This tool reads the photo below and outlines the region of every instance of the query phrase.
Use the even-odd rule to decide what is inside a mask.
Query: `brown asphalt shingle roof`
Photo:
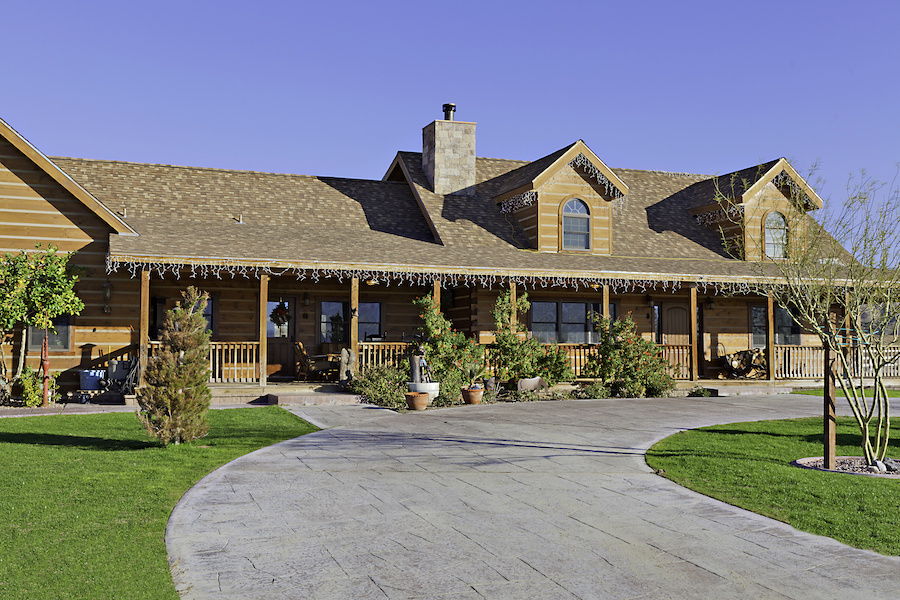
[[[421,153],[399,152],[412,183],[332,178],[54,157],[53,161],[110,209],[121,214],[127,209],[126,221],[140,236],[110,236],[111,257],[157,257],[175,262],[237,262],[313,268],[317,265],[347,265],[375,270],[463,272],[470,271],[504,274],[542,274],[559,273],[588,278],[665,278],[692,279],[751,275],[749,265],[726,256],[717,232],[696,222],[687,209],[712,201],[708,176],[622,169],[613,170],[630,188],[624,207],[613,212],[613,256],[600,256],[572,253],[539,253],[532,250],[514,217],[501,213],[493,198],[532,179],[570,147],[533,162],[477,158],[476,196],[437,195],[431,192],[421,166]],[[440,239],[435,240],[413,192],[419,197]]]

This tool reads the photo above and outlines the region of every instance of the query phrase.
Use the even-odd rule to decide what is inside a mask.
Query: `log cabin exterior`
[[[360,358],[360,367],[394,358],[421,324],[411,300],[434,291],[454,325],[485,343],[492,342],[491,308],[503,288],[528,293],[533,309],[519,317],[539,340],[565,343],[577,371],[590,349],[589,310],[616,317],[630,313],[643,337],[662,344],[680,379],[717,378],[723,354],[762,347],[770,361],[769,379],[822,377],[821,348],[813,335],[798,329],[768,297],[754,293],[752,261],[777,259],[788,243],[803,243],[794,216],[822,207],[822,201],[784,158],[721,176],[609,168],[581,139],[536,161],[481,158],[475,155],[475,123],[456,121],[448,113],[423,129],[423,152],[398,152],[381,180],[346,179],[45,156],[0,120],[0,252],[17,252],[48,243],[75,254],[72,263],[85,268],[77,289],[86,306],[82,314],[62,321],[51,353],[52,369],[66,373],[63,383],[75,385],[77,370],[104,366],[112,358],[148,355],[164,315],[189,284],[210,292],[208,319],[214,340],[212,380],[265,386],[268,378],[294,376],[293,340],[299,340],[314,355],[350,347]],[[292,317],[286,326],[277,326],[268,315],[282,301]],[[29,336],[29,360],[36,365],[35,341]]]

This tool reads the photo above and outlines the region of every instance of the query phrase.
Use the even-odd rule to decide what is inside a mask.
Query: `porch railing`
[[[398,365],[404,359],[409,345],[403,342],[361,342],[359,366],[360,372],[371,366],[382,365]],[[684,380],[690,379],[690,345],[666,345],[660,347],[666,360],[673,366],[673,375],[675,379]],[[557,345],[565,351],[569,359],[570,365],[576,377],[580,376],[583,368],[591,355],[597,353],[597,346],[588,344],[561,343]],[[491,352],[492,346],[487,346],[487,367],[492,367]]]
[[[210,345],[209,359],[210,363],[210,383],[249,383],[259,381],[259,341],[226,342],[222,341],[212,341]],[[150,341],[149,356],[153,356],[162,344],[158,341]]]

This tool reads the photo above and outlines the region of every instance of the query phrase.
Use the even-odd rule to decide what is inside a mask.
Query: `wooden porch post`
[[[359,356],[359,338],[358,327],[359,317],[358,313],[359,303],[359,278],[354,276],[351,281],[350,316],[350,351],[352,355],[356,360],[351,361],[352,375],[357,375]]]
[[[149,331],[150,301],[149,285],[150,283],[150,270],[142,270],[140,284],[140,313],[139,336],[139,351],[140,377],[139,385],[143,385],[145,371],[148,363],[149,355]]]
[[[517,332],[517,286],[515,282],[511,280],[509,284],[510,290],[510,307],[511,311],[510,320],[510,327],[513,332]]]
[[[609,303],[610,305],[610,289],[608,284],[604,284],[602,287],[602,301],[601,314],[604,319],[610,319]]]
[[[836,450],[836,426],[835,419],[836,391],[834,369],[835,358],[829,345],[825,344],[824,400],[823,443],[824,469],[835,470]]]
[[[260,368],[259,381],[260,387],[265,387],[267,382],[267,326],[268,318],[267,309],[269,276],[265,274],[260,275],[259,296],[259,333],[258,337],[259,341],[259,370]]]
[[[774,299],[771,291],[767,296],[766,324],[767,328],[766,351],[768,370],[768,381],[775,382],[775,334],[774,311]]]
[[[441,284],[440,280],[436,279],[433,282],[433,291],[432,293],[434,301],[436,307],[440,308],[441,304]]]
[[[690,295],[690,313],[689,317],[690,327],[690,348],[691,356],[690,360],[691,368],[690,374],[692,382],[699,380],[697,331],[698,327],[697,316],[697,291],[696,284],[691,284],[689,289]]]

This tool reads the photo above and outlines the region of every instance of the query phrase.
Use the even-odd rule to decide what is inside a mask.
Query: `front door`
[[[267,301],[268,320],[267,325],[267,365],[266,372],[268,377],[278,378],[293,379],[295,375],[295,355],[293,345],[295,321],[295,299],[282,297],[280,299]]]
[[[690,329],[689,308],[687,305],[673,304],[663,304],[661,314],[661,338],[660,343],[666,345],[690,345]]]

